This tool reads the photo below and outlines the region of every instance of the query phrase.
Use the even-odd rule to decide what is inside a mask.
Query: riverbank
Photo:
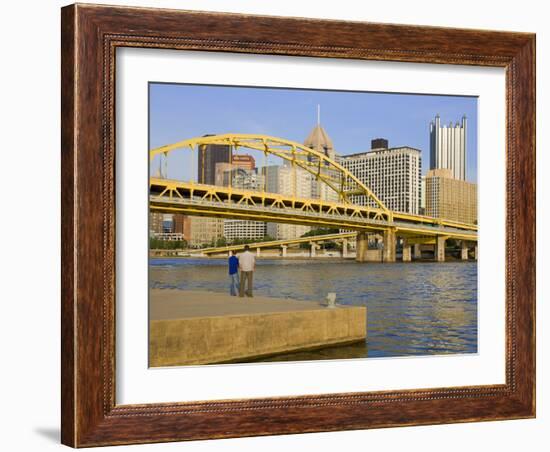
[[[223,293],[161,289],[151,289],[150,301],[149,363],[151,367],[248,361],[276,355],[365,341],[367,314],[365,307],[351,306],[340,306],[329,308],[319,303],[261,296],[252,298],[232,297]]]
[[[344,257],[338,253],[329,253],[325,254],[321,253],[312,256],[307,253],[299,253],[293,254],[288,252],[284,257],[279,253],[272,253],[265,251],[259,255],[255,254],[256,260],[301,261],[317,261],[344,262],[355,261],[356,257],[355,252],[350,252]],[[175,250],[158,252],[157,250],[151,250],[149,257],[151,260],[158,259],[192,259],[224,261],[228,258],[227,254],[208,255],[194,254],[182,251]],[[451,262],[470,262],[473,260],[463,260],[460,255],[460,249],[446,252],[445,262],[438,262],[434,256],[426,253],[420,258],[416,258],[406,263],[409,265],[415,263],[432,263],[436,262],[440,263]],[[380,259],[373,259],[362,263],[367,265],[374,263],[381,263],[381,256]],[[402,262],[402,254],[397,252],[396,259],[392,264]]]

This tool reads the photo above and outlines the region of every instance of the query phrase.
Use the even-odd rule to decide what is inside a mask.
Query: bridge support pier
[[[477,260],[478,258],[478,248],[477,243],[474,248],[474,259]]]
[[[382,262],[396,262],[396,237],[395,230],[389,229],[384,231],[383,238],[383,255]]]
[[[257,257],[260,257],[261,253],[261,249],[260,248],[256,248],[256,253]]]
[[[464,260],[468,260],[468,251],[469,251],[467,242],[463,240],[461,244],[461,259]]]
[[[444,262],[445,260],[445,249],[446,237],[439,236],[438,235],[436,239],[435,252],[435,257],[437,262]]]
[[[316,251],[319,247],[320,246],[312,242],[311,244],[310,242],[310,257],[312,258],[316,257]]]
[[[411,245],[407,243],[407,239],[403,239],[402,256],[402,261],[405,262],[411,262]]]
[[[348,241],[347,239],[343,239],[342,242],[342,258],[347,258],[348,256]]]
[[[368,246],[368,237],[366,232],[358,232],[356,239],[356,262],[366,262],[366,257]]]
[[[415,260],[419,260],[422,258],[421,245],[417,243],[418,244],[414,244],[413,251],[413,256]]]
[[[281,255],[282,257],[286,257],[287,255],[287,245],[281,245]]]

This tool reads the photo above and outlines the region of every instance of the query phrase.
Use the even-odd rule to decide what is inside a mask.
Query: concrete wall
[[[362,340],[366,339],[366,307],[337,307],[332,309],[326,308],[309,311],[283,312],[215,317],[203,317],[169,320],[155,320],[150,322],[150,367],[164,366],[217,363],[243,360],[280,353],[296,351]]]

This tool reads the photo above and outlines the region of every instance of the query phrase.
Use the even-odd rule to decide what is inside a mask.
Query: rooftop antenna
[[[319,127],[320,123],[320,104],[318,104],[317,107],[317,124]]]

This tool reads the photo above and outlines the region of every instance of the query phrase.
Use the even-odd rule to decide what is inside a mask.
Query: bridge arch
[[[264,135],[250,134],[226,134],[205,136],[188,139],[150,150],[150,160],[161,154],[166,156],[174,150],[189,148],[192,152],[197,147],[203,145],[229,145],[234,149],[243,148],[263,152],[266,156],[270,154],[278,157],[288,162],[293,166],[305,170],[318,180],[325,184],[338,194],[339,201],[351,203],[351,195],[362,195],[391,217],[391,212],[373,192],[348,170],[334,160],[322,153],[296,142],[281,138]]]

